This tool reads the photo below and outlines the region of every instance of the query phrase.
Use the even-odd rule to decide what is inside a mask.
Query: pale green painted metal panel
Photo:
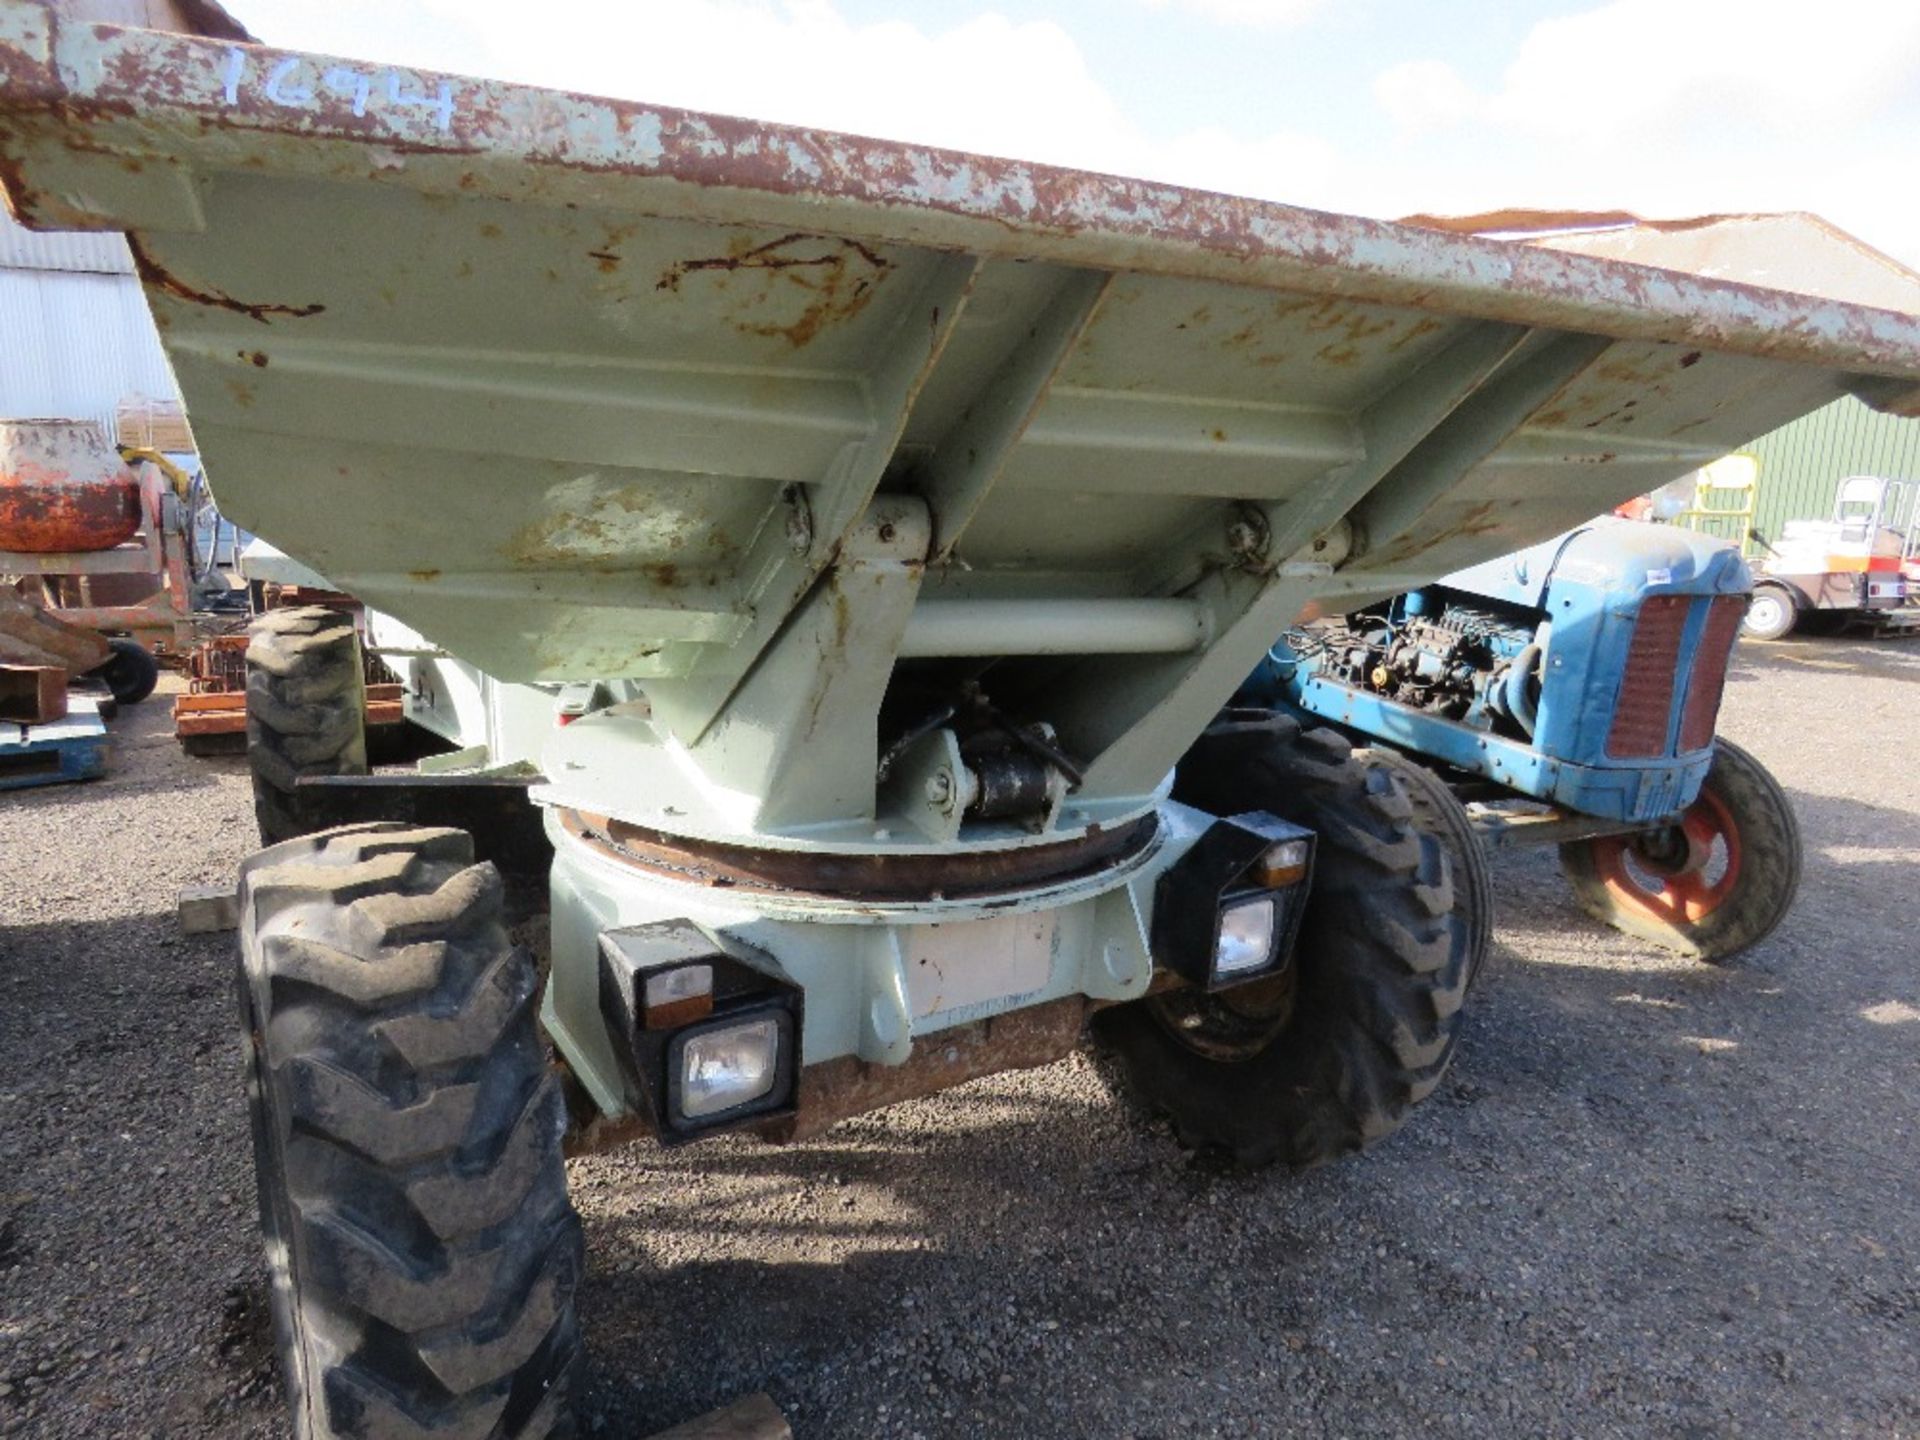
[[[1850,396],[1756,439],[1742,448],[1761,462],[1755,528],[1764,536],[1777,538],[1786,520],[1826,518],[1831,514],[1836,484],[1849,475],[1865,474],[1920,483],[1920,421],[1876,412]]]
[[[1920,409],[1920,319],[1694,276],[1004,160],[60,19],[57,6],[0,0],[0,181],[29,224],[126,230],[226,509],[247,526],[466,660],[506,680],[641,677],[658,725],[678,743],[802,771],[780,747],[843,746],[837,770],[871,788],[872,736],[784,712],[765,677],[794,671],[823,698],[890,674],[919,603],[1182,599],[1210,641],[1191,653],[1002,655],[995,694],[1031,698],[1086,766],[1088,795],[1145,796],[1300,607],[1395,591],[1564,529],[1851,392]],[[837,590],[876,497],[917,503],[933,548],[868,566],[899,614]]]

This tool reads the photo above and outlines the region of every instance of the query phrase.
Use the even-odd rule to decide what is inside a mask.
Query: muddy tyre
[[[1494,911],[1491,870],[1486,851],[1473,827],[1464,804],[1440,776],[1416,760],[1379,746],[1355,749],[1362,762],[1381,766],[1395,774],[1405,788],[1416,826],[1439,841],[1446,850],[1453,882],[1455,905],[1469,932],[1468,985],[1472,985],[1479,975],[1492,940]]]
[[[270,845],[322,828],[296,790],[297,780],[308,775],[360,775],[368,772],[365,726],[365,683],[360,641],[350,617],[323,606],[266,611],[252,623],[246,657],[247,748],[258,828],[263,842]]]
[[[1124,1094],[1145,1108],[1168,1116],[1181,1143],[1244,1165],[1314,1166],[1384,1138],[1440,1083],[1454,1050],[1468,974],[1469,929],[1456,902],[1444,844],[1418,827],[1405,790],[1385,766],[1366,764],[1331,730],[1302,731],[1290,718],[1226,719],[1208,731],[1180,763],[1175,798],[1219,815],[1261,809],[1317,831],[1316,871],[1292,966],[1284,975],[1212,995],[1187,986],[1098,1012],[1093,1034]]]
[[[473,865],[471,839],[461,831],[373,823],[289,841],[253,856],[241,871],[241,995],[261,1220],[269,1262],[274,1320],[296,1440],[416,1440],[453,1435],[512,1440],[568,1433],[568,1398],[580,1351],[573,1299],[582,1261],[580,1228],[567,1196],[560,1149],[566,1113],[532,1014],[537,981],[530,957],[509,944],[500,922],[500,881],[490,865]]]
[[[1699,796],[1674,825],[1644,835],[1603,837],[1560,846],[1561,863],[1578,903],[1588,914],[1629,934],[1674,952],[1715,964],[1729,960],[1769,936],[1790,910],[1800,881],[1803,851],[1797,820],[1783,791],[1763,765],[1740,747],[1721,737]]]

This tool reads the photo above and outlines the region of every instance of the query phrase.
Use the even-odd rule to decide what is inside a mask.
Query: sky
[[[1632,211],[1658,219],[1727,211],[1810,210],[1920,269],[1920,0],[1099,0],[468,0],[225,0],[229,10],[272,45],[966,149],[1383,218],[1511,207]]]

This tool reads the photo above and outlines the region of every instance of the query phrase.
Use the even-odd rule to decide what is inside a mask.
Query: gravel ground
[[[1920,785],[1911,742],[1920,642],[1807,642],[1742,648],[1729,688],[1724,729],[1771,765],[1798,807],[1809,848],[1803,897],[1783,931],[1738,967],[1719,972],[1657,956],[1575,913],[1549,853],[1498,865],[1499,938],[1450,1079],[1403,1133],[1366,1156],[1301,1177],[1215,1174],[1113,1106],[1084,1061],[985,1082],[850,1125],[790,1151],[725,1140],[668,1156],[640,1149],[572,1163],[589,1244],[587,1433],[630,1437],[766,1387],[803,1438],[880,1436],[1631,1435],[1920,1435],[1919,990],[1913,936]],[[111,779],[0,798],[0,1434],[47,1436],[283,1436],[262,1310],[226,937],[181,938],[171,919],[179,887],[228,877],[252,834],[241,765],[180,756],[160,699],[123,715]]]

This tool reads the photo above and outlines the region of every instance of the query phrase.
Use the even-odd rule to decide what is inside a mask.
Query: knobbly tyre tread
[[[1468,988],[1476,982],[1490,947],[1494,926],[1494,903],[1490,862],[1466,809],[1446,781],[1420,761],[1383,746],[1365,746],[1354,749],[1361,763],[1385,767],[1401,781],[1412,809],[1414,824],[1441,842],[1446,851],[1453,882],[1456,902],[1469,927]]]
[[[376,822],[294,839],[257,854],[242,867],[242,998],[250,1044],[250,1092],[262,1217],[273,1278],[273,1308],[297,1440],[525,1440],[568,1432],[567,1391],[580,1351],[572,1300],[582,1266],[581,1228],[567,1197],[561,1151],[566,1111],[534,1022],[535,968],[501,928],[502,887],[492,865],[472,863],[472,839],[462,832]]]
[[[356,775],[368,773],[365,727],[365,679],[359,639],[351,618],[327,607],[311,606],[267,611],[252,622],[246,657],[247,752],[252,776],[256,818],[263,842],[271,845],[317,828],[304,813],[295,785],[302,775]]]
[[[1243,1058],[1205,1054],[1180,1038],[1155,997],[1105,1009],[1094,1016],[1095,1039],[1114,1063],[1102,1067],[1136,1103],[1167,1115],[1181,1144],[1251,1167],[1280,1162],[1306,1169],[1391,1135],[1442,1080],[1453,1055],[1468,976],[1470,936],[1457,905],[1444,845],[1417,827],[1405,789],[1388,768],[1363,763],[1345,739],[1329,729],[1304,730],[1288,717],[1226,719],[1208,731],[1180,763],[1174,797],[1218,815],[1261,809],[1317,830],[1316,872],[1296,951],[1299,983],[1291,1016],[1263,1048]]]
[[[1684,956],[1714,964],[1725,963],[1769,937],[1791,909],[1802,876],[1803,846],[1796,816],[1785,793],[1766,767],[1747,751],[1723,737],[1715,737],[1715,756],[1702,788],[1715,788],[1738,826],[1742,851],[1741,881],[1726,900],[1697,922],[1676,926],[1624,907],[1606,886],[1596,867],[1592,842],[1575,842],[1559,846],[1561,864],[1578,904],[1587,914],[1628,934]]]

